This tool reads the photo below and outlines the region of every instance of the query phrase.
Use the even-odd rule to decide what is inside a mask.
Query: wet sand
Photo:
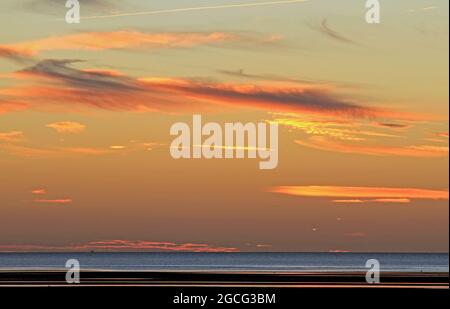
[[[81,271],[79,286],[91,287],[100,286],[182,287],[251,287],[274,288],[353,288],[362,289],[370,288],[409,289],[449,289],[449,273],[408,273],[398,272],[382,273],[379,284],[368,284],[365,279],[365,273],[353,272],[344,273],[316,272],[289,273],[285,272],[250,272],[172,271]],[[0,270],[0,287],[17,287],[50,286],[54,287],[73,286],[66,283],[64,270],[42,270],[36,271],[12,270]]]

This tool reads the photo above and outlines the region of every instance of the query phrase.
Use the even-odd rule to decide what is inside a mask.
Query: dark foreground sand
[[[447,308],[449,300],[448,293],[449,282],[448,273],[382,273],[380,284],[370,285],[365,282],[365,273],[275,273],[235,272],[143,271],[81,271],[81,284],[66,284],[64,271],[0,271],[0,304],[8,303],[33,308],[38,304],[47,309],[56,308],[70,304],[79,308],[219,308],[251,307],[264,308],[366,308]]]
[[[155,287],[159,286],[182,287],[262,287],[285,288],[378,288],[439,289],[449,289],[449,273],[402,273],[398,272],[382,273],[380,284],[368,284],[365,280],[365,273],[354,272],[342,273],[332,273],[326,272],[306,273],[242,272],[206,272],[178,271],[82,271],[79,286],[143,286]],[[8,287],[53,286],[57,287],[70,286],[65,280],[65,271],[26,271],[0,270],[0,287]]]

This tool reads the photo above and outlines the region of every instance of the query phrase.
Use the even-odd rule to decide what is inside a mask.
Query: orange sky
[[[81,24],[65,24],[65,7],[52,1],[27,1],[23,5],[7,0],[0,4],[0,166],[0,251],[134,250],[227,252],[246,251],[352,251],[448,252],[448,0],[397,1],[383,4],[382,24],[370,25],[365,22],[362,1],[323,1],[315,0],[247,6],[243,1],[209,1],[206,8],[203,1],[152,1],[151,5],[138,0],[82,2]],[[279,124],[279,160],[275,170],[259,170],[257,160],[174,160],[170,155],[170,126],[177,122],[192,123],[192,114],[202,114],[202,122],[262,122]]]

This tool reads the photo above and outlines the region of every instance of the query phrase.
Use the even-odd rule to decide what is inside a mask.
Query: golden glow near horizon
[[[437,252],[448,251],[448,0],[383,1],[380,24],[366,24],[364,1],[251,1],[227,0],[151,1],[82,1],[80,24],[67,24],[64,19],[67,8],[52,1],[5,1],[0,6],[0,181],[0,251],[143,250],[214,252],[259,251],[414,251]],[[176,123],[191,123],[195,114],[201,115],[203,123],[257,123],[278,125],[277,166],[270,170],[260,170],[248,156],[224,160],[197,158],[178,160],[172,158],[170,127]],[[270,147],[219,144],[204,146],[204,140],[191,143],[193,151],[269,151]]]

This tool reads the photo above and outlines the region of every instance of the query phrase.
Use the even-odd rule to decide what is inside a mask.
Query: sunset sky
[[[368,24],[365,20],[365,0],[268,1],[264,0],[121,0],[81,0],[81,24],[66,24],[64,0],[1,0],[0,9],[0,251],[69,251],[74,250],[242,252],[255,251],[448,252],[448,164],[449,2],[445,0],[413,0],[381,1],[381,24]],[[256,159],[217,160],[195,159],[174,160],[170,154],[170,126],[179,121],[191,123],[193,114],[201,114],[204,122],[276,122],[279,126],[279,161],[276,170],[260,170]]]

